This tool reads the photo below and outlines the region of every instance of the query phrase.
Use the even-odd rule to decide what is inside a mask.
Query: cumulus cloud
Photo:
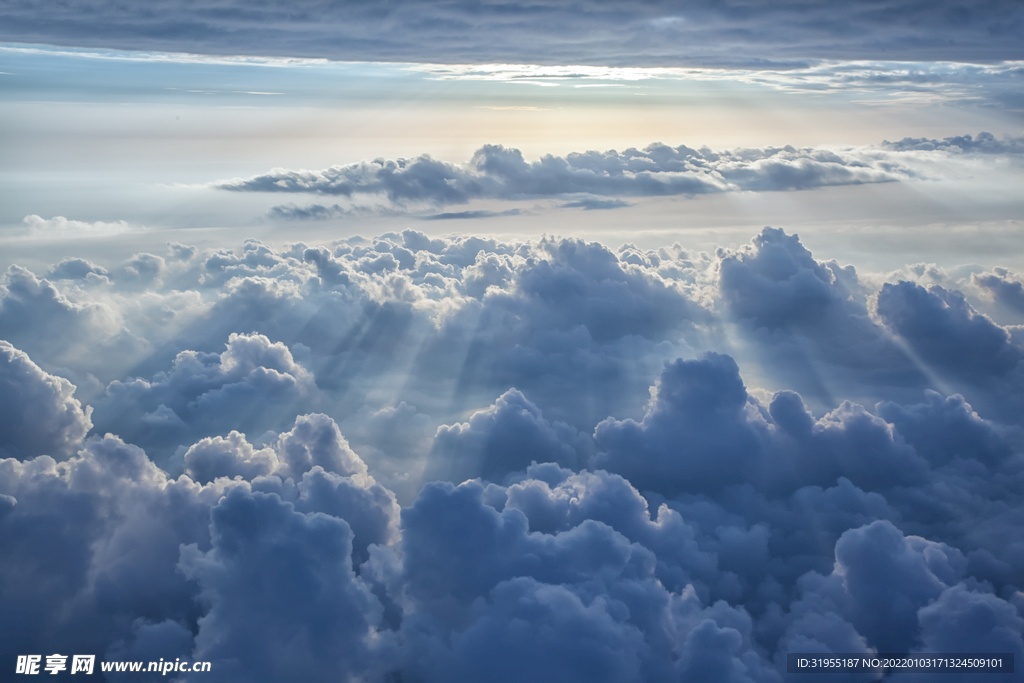
[[[429,680],[439,680],[446,670],[457,670],[470,680],[490,661],[506,662],[511,669],[498,674],[502,680],[520,680],[524,676],[565,676],[570,680],[622,680],[639,676],[647,680],[671,680],[690,667],[698,672],[718,658],[726,672],[738,671],[758,681],[777,678],[756,656],[750,658],[750,622],[744,613],[720,604],[704,610],[692,592],[671,593],[655,579],[655,555],[604,523],[590,519],[551,534],[528,532],[528,519],[518,508],[495,509],[486,503],[487,490],[472,481],[461,486],[429,485],[414,505],[403,512],[403,548],[408,591],[417,606],[406,633],[417,657],[404,663],[409,674],[424,669]],[[530,650],[544,655],[519,662],[514,654]],[[691,645],[681,649],[673,641]]]
[[[0,287],[0,334],[12,342],[47,360],[62,360],[70,352],[73,356],[72,341],[80,342],[84,339],[103,345],[133,341],[124,338],[117,311],[108,306],[94,303],[77,303],[71,300],[48,280],[37,278],[30,270],[17,266],[10,266]]]
[[[195,637],[194,658],[213,662],[214,680],[230,681],[243,677],[249,680],[272,681],[297,675],[308,680],[363,674],[373,669],[374,628],[382,617],[382,607],[367,586],[354,575],[351,562],[352,533],[345,520],[322,513],[302,514],[275,495],[233,489],[211,512],[211,550],[203,552],[193,545],[184,547],[179,566],[186,577],[197,582],[209,607]]]
[[[687,489],[714,490],[728,483],[736,483],[752,475],[757,464],[760,438],[758,420],[748,420],[748,398],[734,360],[727,356],[711,354],[698,361],[676,361],[663,372],[657,390],[642,421],[609,419],[598,425],[595,435],[602,452],[594,465],[618,472],[644,489],[659,489],[672,494]]]
[[[637,196],[696,195],[731,191],[776,191],[812,189],[818,187],[895,181],[915,174],[897,161],[853,150],[830,151],[825,149],[784,147],[753,148],[716,152],[706,148],[672,147],[657,142],[641,150],[572,153],[564,157],[549,155],[528,163],[519,150],[498,145],[482,146],[467,164],[459,165],[434,159],[426,155],[414,159],[376,160],[312,171],[278,169],[253,178],[218,181],[213,187],[238,192],[307,193],[367,200],[385,200],[395,206],[462,204],[474,199],[514,199],[592,195],[588,198],[566,204],[583,208],[614,208],[628,204],[600,197]],[[344,215],[345,208],[314,205],[306,208],[279,206],[270,212],[277,218],[326,218]]]
[[[114,431],[151,450],[154,455],[168,455],[177,445],[200,436],[224,434],[234,429],[263,432],[283,425],[273,416],[280,415],[282,406],[312,405],[316,399],[316,388],[310,373],[296,362],[285,344],[272,342],[263,335],[233,333],[221,354],[184,351],[178,354],[169,372],[160,372],[150,380],[140,378],[112,382],[95,403],[95,430],[99,433]]]
[[[72,449],[81,442],[92,425],[90,419],[91,407],[84,407],[74,398],[75,386],[66,379],[45,373],[24,353],[5,341],[0,340],[0,411],[4,416],[3,425],[0,429],[0,455],[24,459],[44,454],[62,458],[70,455]]]
[[[79,258],[67,258],[54,265],[47,273],[47,277],[59,280],[80,280],[88,278],[91,275],[104,278],[108,276],[107,270],[86,260]]]
[[[577,470],[590,447],[588,438],[564,422],[551,423],[544,419],[541,411],[518,390],[511,389],[496,400],[491,407],[473,413],[468,422],[442,426],[437,430],[431,455],[432,465],[426,477],[459,481],[478,477],[499,481],[507,474],[524,470],[533,462],[555,463]]]
[[[972,274],[971,279],[972,283],[988,292],[996,304],[1007,308],[1019,314],[1024,314],[1024,283],[1017,277],[1013,277],[1007,269],[997,268],[992,271],[979,274]]]
[[[0,319],[30,344],[0,344],[0,401],[9,417],[0,433],[0,578],[0,656],[34,652],[94,652],[108,659],[210,659],[215,670],[184,680],[508,680],[781,681],[787,652],[924,652],[1000,650],[1022,656],[1024,436],[1019,425],[1019,350],[1013,331],[977,312],[952,276],[908,265],[916,280],[870,286],[853,267],[818,259],[793,235],[767,228],[745,247],[695,254],[678,245],[649,249],[553,238],[512,243],[478,236],[434,237],[414,230],[329,243],[272,245],[251,240],[234,250],[205,251],[174,244],[164,256],[139,254],[122,263],[60,262],[42,280],[23,268],[9,271]],[[89,399],[75,399],[75,385],[37,361],[32,348],[47,349],[45,314],[82,326],[104,310],[116,321],[133,321],[147,310],[184,298],[199,312],[168,335],[160,325],[142,326],[153,352]],[[81,373],[74,351],[93,350],[93,336],[63,338],[62,356]],[[814,370],[830,389],[812,400],[800,384]],[[1014,283],[1011,272],[975,269]]]
[[[172,480],[139,449],[111,436],[89,440],[78,454],[60,465],[47,455],[26,461],[0,460],[0,487],[6,504],[0,522],[5,547],[19,549],[0,566],[7,590],[2,599],[5,614],[18,615],[17,624],[7,621],[2,640],[5,657],[44,641],[59,649],[158,658],[170,655],[217,660],[223,680],[231,680],[241,670],[279,681],[298,651],[310,656],[307,666],[319,677],[321,667],[356,667],[352,649],[361,639],[368,640],[383,611],[369,589],[354,573],[372,545],[393,543],[399,514],[392,496],[365,474],[365,466],[351,453],[346,461],[328,433],[338,428],[321,416],[300,417],[292,431],[281,436],[281,460],[300,447],[333,469],[292,460],[288,477],[256,476],[198,484],[187,476]],[[302,634],[275,614],[286,603],[294,607],[296,623],[319,625]],[[271,621],[291,634],[284,641],[262,627]],[[264,587],[264,599],[253,601],[254,582]],[[257,664],[248,653],[254,647],[266,654]],[[238,630],[238,617],[254,626],[248,633]],[[335,642],[344,633],[352,642]],[[275,566],[276,579],[265,573]]]
[[[240,253],[215,253],[205,259],[200,285],[221,298],[173,343],[178,348],[218,354],[227,338],[238,328],[289,341],[292,352],[316,378],[318,388],[329,393],[339,410],[360,411],[377,386],[402,387],[391,401],[371,403],[374,410],[403,402],[447,425],[465,420],[466,412],[486,406],[514,385],[555,421],[596,423],[630,395],[643,396],[650,381],[630,369],[659,363],[683,330],[705,324],[706,312],[686,295],[690,275],[700,266],[679,249],[620,259],[601,244],[551,238],[535,244],[502,243],[477,237],[433,239],[409,230],[376,238],[312,247],[304,245],[278,251],[250,240]],[[146,364],[150,374],[167,370],[175,356],[163,350]],[[565,400],[585,381],[595,388],[583,403]]]
[[[745,337],[753,341],[756,362],[783,386],[794,388],[820,408],[831,407],[842,401],[828,387],[838,385],[857,396],[873,397],[879,386],[890,386],[891,397],[909,401],[920,396],[920,387],[929,381],[921,366],[893,336],[891,326],[881,325],[874,315],[882,298],[877,298],[853,266],[817,261],[796,235],[788,235],[782,230],[768,227],[752,240],[751,244],[736,251],[722,250],[718,267],[718,291],[723,312],[742,326]]]
[[[878,313],[890,328],[905,338],[924,359],[948,371],[978,377],[1005,374],[1017,366],[1024,355],[1024,350],[1014,343],[1009,332],[972,308],[961,292],[947,290],[937,285],[926,288],[908,282],[884,285],[878,296]]]
[[[790,490],[811,484],[830,486],[843,476],[859,486],[874,489],[920,482],[925,475],[925,463],[888,424],[854,403],[846,402],[815,421],[797,394],[787,391],[775,393],[767,409],[748,395],[733,358],[712,353],[693,361],[677,361],[665,367],[642,421],[607,419],[596,426],[595,437],[600,451],[592,463],[619,473],[642,488],[673,496],[681,492],[712,493],[730,485],[747,484],[763,490]]]

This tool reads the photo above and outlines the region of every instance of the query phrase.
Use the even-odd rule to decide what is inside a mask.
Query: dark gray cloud
[[[21,463],[13,460],[0,461],[0,489],[11,505],[0,517],[0,533],[5,547],[11,550],[0,565],[5,589],[1,598],[4,614],[17,618],[4,620],[2,646],[5,658],[49,643],[58,651],[101,653],[127,635],[133,621],[190,623],[199,615],[193,601],[195,593],[176,569],[180,543],[208,543],[209,507],[221,493],[210,490],[205,495],[188,481],[172,482],[138,448],[110,437],[90,441],[78,455],[59,466],[47,455]]]
[[[318,57],[344,60],[467,63],[623,64],[627,65],[728,64],[814,58],[988,61],[1021,58],[1021,13],[1018,3],[995,0],[975,4],[948,0],[926,6],[907,0],[850,3],[838,9],[829,3],[731,3],[691,2],[681,5],[660,1],[615,6],[593,1],[570,3],[554,0],[525,4],[399,1],[383,6],[370,2],[331,4],[308,0],[282,5],[255,6],[234,0],[209,7],[168,0],[142,8],[127,8],[105,0],[76,0],[55,11],[24,0],[10,0],[2,6],[0,39],[19,42],[205,53]]]
[[[682,490],[716,490],[730,483],[737,483],[757,474],[765,428],[747,417],[748,397],[733,358],[712,353],[699,361],[678,361],[668,366],[662,374],[657,391],[642,421],[609,419],[598,425],[595,434],[601,453],[595,460],[595,466],[622,474],[642,489],[658,490],[673,495]]]
[[[448,220],[471,219],[490,218],[494,217],[518,215],[522,212],[517,209],[513,209],[499,212],[488,211],[482,210],[478,211],[448,212],[423,216],[421,220]]]
[[[884,402],[877,405],[879,415],[897,428],[904,439],[935,466],[941,466],[957,458],[982,462],[991,467],[998,467],[1000,463],[1012,457],[1015,431],[981,418],[960,395],[945,397],[933,391],[927,391],[924,403],[901,406],[891,402]]]
[[[776,680],[777,675],[752,653],[751,622],[745,613],[721,603],[704,609],[690,592],[671,593],[654,577],[657,565],[655,554],[603,522],[586,518],[562,531],[531,533],[531,521],[516,507],[497,509],[487,502],[491,490],[471,481],[456,488],[449,484],[428,484],[414,505],[403,511],[403,541],[404,573],[409,597],[415,601],[415,613],[402,626],[412,650],[404,666],[409,675],[424,671],[428,680],[440,680],[452,670],[471,681],[496,660],[505,666],[493,674],[501,680],[559,676],[572,680],[675,680],[684,671],[718,671],[719,676],[708,680],[731,680],[731,673],[745,674],[749,680]],[[539,655],[526,659],[515,655],[529,650]],[[602,498],[600,487],[592,498]],[[614,497],[597,503],[612,504]]]
[[[371,215],[396,215],[402,212],[393,207],[385,206],[361,206],[343,207],[337,204],[326,206],[318,204],[312,204],[301,207],[294,204],[286,204],[272,207],[266,214],[269,218],[277,220],[300,221],[310,220],[319,221]]]
[[[336,204],[330,207],[319,205],[309,205],[305,207],[301,207],[294,205],[282,205],[273,207],[268,211],[268,215],[273,218],[289,220],[324,220],[340,217],[346,215],[345,210]]]
[[[579,208],[585,210],[603,210],[626,207],[632,205],[627,202],[615,199],[610,200],[595,198],[584,198],[578,200],[567,202],[562,205],[563,208]]]

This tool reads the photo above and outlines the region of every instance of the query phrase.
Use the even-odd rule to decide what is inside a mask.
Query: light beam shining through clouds
[[[151,2],[147,3],[0,1],[0,679],[58,678],[192,683],[373,682],[779,683],[789,681],[923,680],[935,672],[792,671],[792,658],[1011,661],[1017,673],[958,668],[949,681],[1017,681],[1024,662],[1024,17],[1019,2],[686,3],[520,2]]]

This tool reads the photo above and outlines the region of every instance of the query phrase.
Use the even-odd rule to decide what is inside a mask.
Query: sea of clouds
[[[213,669],[188,681],[781,681],[787,652],[1011,652],[1024,662],[1024,345],[1024,276],[999,267],[950,272],[922,263],[882,275],[815,258],[794,234],[766,227],[743,248],[694,253],[677,244],[651,250],[551,237],[513,242],[473,236],[431,237],[413,230],[328,243],[269,246],[253,239],[219,252],[178,244],[116,264],[68,258],[39,273],[13,265],[0,290],[0,548],[0,649],[4,661],[32,652],[94,653],[106,660],[211,660]],[[864,680],[864,674],[837,674],[815,680]]]

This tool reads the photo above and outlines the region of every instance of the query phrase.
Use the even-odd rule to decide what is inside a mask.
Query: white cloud
[[[32,236],[58,239],[100,237],[122,234],[134,230],[124,221],[110,223],[99,221],[92,223],[68,219],[62,216],[45,219],[37,215],[29,215],[22,219]]]

